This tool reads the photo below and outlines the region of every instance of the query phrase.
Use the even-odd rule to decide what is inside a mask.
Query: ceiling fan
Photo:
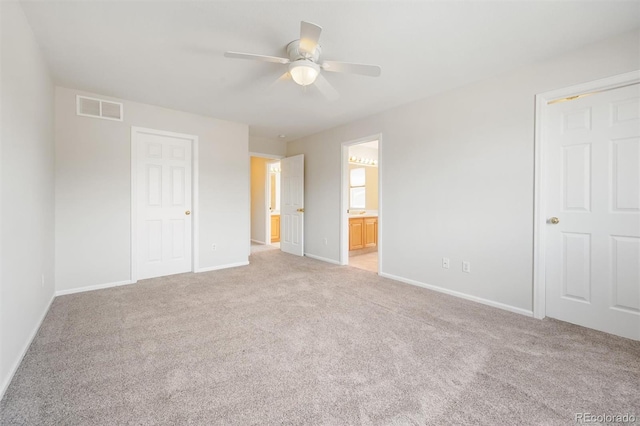
[[[288,65],[288,71],[293,81],[302,86],[307,86],[315,83],[319,90],[331,99],[338,97],[337,93],[325,78],[321,75],[321,71],[358,74],[375,77],[381,75],[381,68],[376,65],[369,65],[325,60],[320,63],[321,48],[319,40],[322,28],[315,24],[302,21],[300,29],[300,39],[290,42],[286,47],[288,58],[229,51],[225,52],[224,56],[230,58],[247,59]]]

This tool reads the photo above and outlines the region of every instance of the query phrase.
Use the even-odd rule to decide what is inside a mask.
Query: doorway
[[[251,252],[262,251],[277,248],[272,246],[272,212],[278,213],[275,206],[276,200],[271,201],[272,197],[279,196],[279,189],[273,188],[271,184],[272,176],[274,181],[277,179],[274,172],[278,169],[279,157],[265,154],[250,153],[250,248]]]
[[[342,149],[342,201],[341,264],[347,265],[377,273],[380,271],[380,231],[380,137],[376,136],[360,140],[344,143]]]
[[[131,231],[131,280],[135,282],[140,279],[171,275],[196,270],[197,248],[194,236],[197,235],[197,136],[176,133],[136,127],[132,127],[131,134],[132,178]]]
[[[299,256],[304,256],[304,155],[285,157],[250,153],[250,177],[251,215],[250,226],[251,232],[250,253],[274,249],[279,249],[283,252]]]
[[[536,209],[535,292],[534,315],[539,318],[546,316],[640,341],[640,71],[557,91],[538,96],[536,155]]]
[[[277,161],[268,163],[267,168],[267,173],[268,177],[267,184],[267,203],[269,219],[267,220],[268,224],[268,228],[266,233],[267,243],[275,247],[280,248],[280,227],[281,185],[281,166],[280,161]]]

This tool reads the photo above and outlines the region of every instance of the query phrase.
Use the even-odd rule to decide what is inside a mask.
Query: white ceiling
[[[64,86],[249,124],[253,135],[275,138],[279,134],[286,134],[289,140],[328,128],[396,106],[554,56],[619,33],[636,28],[640,25],[640,2],[555,1],[379,2],[267,2],[223,1],[205,2],[95,1],[81,2],[49,0],[45,2],[23,1],[23,8],[51,66],[56,83]],[[284,57],[286,44],[297,38],[301,19],[322,25],[322,59],[378,64],[383,68],[379,78],[331,73],[323,73],[342,96],[332,103],[322,97],[314,86],[304,89],[290,81],[276,81],[287,70],[283,65],[224,58],[225,49]]]

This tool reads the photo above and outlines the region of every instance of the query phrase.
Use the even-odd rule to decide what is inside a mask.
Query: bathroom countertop
[[[358,218],[360,217],[365,218],[378,217],[378,213],[365,213],[361,214],[351,213],[349,214],[349,218]]]

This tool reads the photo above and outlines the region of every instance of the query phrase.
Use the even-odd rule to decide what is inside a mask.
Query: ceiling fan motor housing
[[[302,59],[310,60],[317,63],[321,53],[321,47],[318,43],[315,49],[312,53],[304,52],[300,52],[300,40],[294,40],[287,45],[287,54],[291,62]]]

